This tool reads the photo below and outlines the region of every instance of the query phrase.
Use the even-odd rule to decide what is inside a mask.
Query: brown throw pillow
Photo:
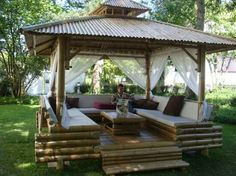
[[[169,100],[163,112],[163,113],[168,115],[179,116],[181,112],[184,102],[184,96],[171,96],[169,99]]]
[[[49,97],[48,99],[49,103],[55,114],[56,114],[56,98],[54,97]]]
[[[66,97],[66,104],[68,109],[73,108],[79,108],[79,98],[72,98]]]
[[[151,100],[144,99],[140,99],[138,100],[134,100],[133,104],[134,108],[148,109],[153,110],[157,110],[157,108],[159,104],[159,102],[155,102]]]

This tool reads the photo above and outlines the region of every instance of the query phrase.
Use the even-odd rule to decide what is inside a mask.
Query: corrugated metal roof
[[[128,8],[141,9],[146,9],[144,10],[148,9],[147,7],[136,2],[131,0],[108,0],[104,2],[103,5],[111,6],[120,7]]]
[[[72,20],[62,21],[50,23],[40,25],[30,26],[22,29],[26,32],[32,32],[40,34],[60,35],[64,34],[66,35],[93,36],[102,36],[124,38],[151,39],[166,41],[189,42],[197,43],[214,44],[232,45],[236,45],[236,40],[225,38],[211,34],[183,27],[161,22],[139,18],[126,18],[104,17],[87,17],[85,18],[80,18],[76,20]]]

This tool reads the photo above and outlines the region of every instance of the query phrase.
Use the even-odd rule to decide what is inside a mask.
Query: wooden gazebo
[[[199,91],[198,102],[200,107],[205,97],[205,54],[236,49],[236,40],[222,37],[196,30],[161,22],[136,17],[150,9],[131,0],[108,0],[97,8],[87,17],[60,21],[24,27],[22,32],[25,36],[27,45],[32,54],[46,56],[50,58],[51,65],[55,59],[58,59],[56,76],[57,78],[52,89],[56,97],[56,117],[58,121],[52,126],[48,123],[49,133],[36,135],[36,141],[42,143],[36,145],[36,150],[40,149],[41,153],[36,157],[46,155],[47,152],[52,152],[54,157],[46,157],[36,160],[39,162],[60,161],[54,154],[67,151],[71,155],[67,158],[64,154],[60,159],[65,160],[89,158],[100,158],[101,154],[91,154],[91,146],[96,147],[99,143],[99,133],[100,129],[92,125],[85,127],[75,127],[68,130],[61,128],[61,124],[63,104],[65,97],[65,69],[70,69],[70,60],[76,55],[89,55],[131,57],[146,57],[146,72],[147,76],[146,85],[146,98],[150,99],[150,54],[153,50],[171,47],[176,47],[180,48],[185,52],[198,64],[199,80]],[[184,167],[188,165],[184,162],[175,162],[169,163],[166,160],[157,164],[153,163],[148,166],[133,171],[169,168]],[[167,147],[173,153],[179,156],[181,150],[174,146],[173,142],[168,141],[163,143],[141,144],[137,148],[142,148],[145,156],[144,149],[151,146],[154,148],[163,147]],[[113,169],[118,169],[113,173],[112,167],[105,170],[107,174],[132,171],[128,169],[121,170],[113,165]],[[194,48],[198,50],[197,57],[188,52],[187,48]],[[79,139],[81,142],[62,142],[66,139]],[[80,151],[81,146],[88,147],[83,149],[83,155],[77,155]],[[42,112],[48,114],[44,117],[50,118],[44,105]],[[48,150],[44,152],[45,149],[55,146],[58,150]],[[112,149],[121,150],[122,146],[113,147]],[[118,154],[113,153],[110,158],[115,158]],[[107,157],[111,155],[106,151],[103,151]],[[59,132],[63,132],[64,138],[59,135]],[[77,148],[68,149],[69,144],[73,147]],[[56,140],[57,142],[50,142],[47,140]],[[58,149],[64,146],[66,149]],[[128,146],[127,148],[132,148],[132,146]],[[110,150],[104,147],[104,150]]]

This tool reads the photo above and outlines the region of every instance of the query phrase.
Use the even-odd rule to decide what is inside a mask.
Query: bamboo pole
[[[35,153],[37,157],[47,156],[58,155],[64,155],[81,154],[87,154],[94,153],[93,147],[73,147],[71,148],[59,148],[53,149],[49,148],[43,149],[35,149]]]
[[[152,158],[170,157],[173,156],[181,156],[182,158],[182,152],[178,152],[174,153],[168,153],[158,154],[142,155],[125,156],[115,157],[104,157],[102,158],[104,162],[105,161],[111,161],[118,160],[116,161],[120,160],[124,160],[137,159]]]
[[[88,125],[84,126],[70,126],[70,128],[69,129],[65,129],[65,128],[59,126],[53,127],[50,128],[50,132],[53,133],[66,133],[81,132],[86,132],[95,131],[100,132],[101,128],[99,125]]]
[[[196,140],[184,141],[180,141],[180,146],[184,147],[191,146],[196,146],[210,144],[222,143],[223,139],[221,138],[212,138],[214,139],[210,139]]]
[[[151,148],[141,149],[124,150],[118,151],[109,151],[107,152],[101,151],[102,156],[105,157],[127,156],[138,155],[156,154],[167,153],[176,153],[181,151],[181,149],[177,147],[164,147],[162,148],[152,148],[152,150],[149,149]]]
[[[131,163],[108,166],[103,166],[103,169],[107,175],[111,174],[115,174],[126,173],[143,171],[156,170],[166,169],[175,168],[180,168],[189,166],[190,165],[186,162],[181,160],[169,160],[165,161],[161,161],[142,163]]]
[[[38,149],[50,148],[67,147],[74,147],[91,146],[95,146],[100,144],[100,140],[98,139],[81,139],[79,140],[68,140],[58,141],[42,142],[35,142],[35,148]]]
[[[217,132],[213,133],[207,133],[195,134],[191,134],[177,135],[177,140],[181,140],[196,139],[208,138],[212,138],[216,137],[214,138],[221,137],[222,135],[222,133],[220,132]]]
[[[195,146],[185,147],[180,148],[184,151],[191,150],[200,150],[208,148],[208,149],[211,148],[216,148],[221,147],[224,145],[222,144],[208,144],[208,145]]]
[[[150,85],[151,87],[150,82],[150,53],[148,52],[147,51],[145,60],[146,62],[146,77],[147,75],[146,80],[146,99],[148,99],[149,101],[150,97],[150,90],[151,92]]]
[[[198,100],[198,122],[200,119],[199,120],[200,116],[200,112],[202,104],[205,98],[205,47],[201,46],[199,46],[198,51],[198,70],[200,74],[199,77],[199,84],[198,93],[199,91]]]
[[[207,133],[214,132],[220,132],[222,131],[222,127],[220,126],[212,126],[214,127],[199,128],[193,128],[179,129],[177,130],[177,134],[182,134],[197,133],[205,133],[209,132]]]
[[[71,160],[86,159],[96,159],[100,158],[100,154],[82,154],[80,155],[62,155],[48,156],[40,157],[36,157],[36,161],[37,163],[50,162],[61,160],[66,161]]]
[[[66,39],[62,37],[58,37],[58,49],[57,47],[58,57],[57,77],[56,98],[56,112],[59,123],[60,124],[61,124],[62,114],[63,103],[64,99],[65,83],[65,65],[66,49],[65,51],[66,45]]]
[[[112,144],[108,145],[100,146],[95,147],[95,151],[110,151],[115,150],[132,149],[140,149],[147,148],[151,149],[149,148],[165,147],[176,146],[176,142],[170,141],[161,141],[155,142],[155,141],[153,142],[148,142],[133,144]]]
[[[147,158],[135,159],[125,160],[115,161],[117,160],[109,161],[103,161],[102,164],[105,165],[115,165],[119,164],[132,163],[140,163],[151,162],[158,161],[173,160],[181,160],[182,158],[182,156],[165,156],[167,157],[153,158]]]
[[[76,133],[58,133],[42,134],[36,134],[35,136],[35,140],[39,142],[47,141],[51,141],[66,140],[84,139],[98,139],[100,135],[100,132],[80,132]]]

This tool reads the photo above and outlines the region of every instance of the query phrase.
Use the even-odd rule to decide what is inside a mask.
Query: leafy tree
[[[152,19],[154,19],[162,21],[180,25],[185,26],[195,26],[196,20],[195,15],[196,11],[194,7],[195,7],[195,0],[183,0],[185,1],[179,0],[152,0],[153,5],[153,9],[151,13],[150,14]]]
[[[47,21],[51,19],[53,15],[59,12],[61,10],[50,1],[48,0],[10,0],[12,1],[5,0],[1,0],[0,13],[0,35],[1,39],[0,52],[0,61],[1,65],[6,77],[10,84],[11,91],[11,95],[15,97],[20,97],[31,83],[40,75],[41,71],[45,66],[47,60],[37,57],[29,56],[26,46],[25,48],[24,38],[21,34],[19,29],[23,26],[27,24],[34,24]]]

